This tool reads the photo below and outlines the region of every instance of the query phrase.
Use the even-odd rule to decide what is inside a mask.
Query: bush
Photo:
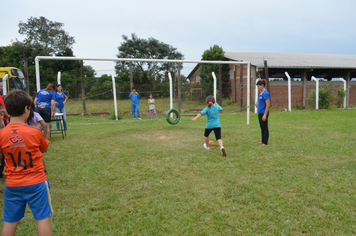
[[[302,110],[306,109],[306,106],[303,104],[296,104],[296,109],[298,110]]]
[[[327,109],[331,106],[330,105],[334,100],[336,96],[335,94],[332,94],[332,90],[334,87],[333,82],[331,82],[331,83],[327,85],[327,89],[326,90],[322,88],[319,89],[319,108],[322,109]],[[315,105],[316,97],[316,91],[314,90],[312,90],[307,99],[308,101],[309,107],[315,109],[316,103]]]
[[[346,89],[346,92],[343,87],[344,86],[340,86],[338,90],[337,89],[337,94],[336,105],[338,108],[342,108],[343,106],[344,99],[346,95],[346,93],[349,88]]]
[[[234,104],[234,99],[232,98],[224,98],[222,101],[222,106],[230,105]]]
[[[109,119],[116,120],[115,111],[116,110],[112,109],[109,115]],[[123,117],[123,115],[119,109],[118,111],[118,120],[122,119]]]

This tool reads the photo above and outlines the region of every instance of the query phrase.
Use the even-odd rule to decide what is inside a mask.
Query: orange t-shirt
[[[27,186],[37,184],[45,181],[47,178],[44,171],[45,169],[42,160],[43,156],[41,150],[48,149],[49,143],[45,138],[40,129],[36,127],[26,125],[25,123],[10,123],[0,131],[0,151],[5,155],[6,169],[4,172],[6,179],[6,186],[11,187],[16,187]]]

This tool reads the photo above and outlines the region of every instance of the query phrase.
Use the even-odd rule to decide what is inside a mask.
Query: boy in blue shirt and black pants
[[[136,116],[135,109],[137,113],[137,117],[140,121],[141,120],[139,111],[139,107],[140,99],[139,95],[136,91],[135,87],[132,87],[132,91],[129,96],[129,97],[131,101],[131,107],[132,109],[133,119],[136,119]]]

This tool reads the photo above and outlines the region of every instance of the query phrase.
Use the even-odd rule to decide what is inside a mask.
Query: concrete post
[[[301,73],[303,74],[300,76],[302,76],[301,80],[302,78],[303,93],[303,105],[306,106],[306,91],[307,85],[306,87],[307,83],[306,78],[306,73],[305,71]]]
[[[348,88],[350,84],[350,72],[347,72],[344,79],[346,80],[346,88]],[[349,104],[350,99],[349,92],[351,90],[347,89],[346,96],[346,105],[350,105]]]

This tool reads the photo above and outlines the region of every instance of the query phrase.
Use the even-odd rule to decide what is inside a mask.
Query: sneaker
[[[139,120],[141,120],[140,116],[138,119]]]
[[[206,143],[204,143],[203,146],[205,149],[210,150],[210,147],[208,147],[207,148]]]
[[[137,118],[132,118],[135,120]]]
[[[226,156],[226,153],[225,148],[221,148],[222,156]]]

